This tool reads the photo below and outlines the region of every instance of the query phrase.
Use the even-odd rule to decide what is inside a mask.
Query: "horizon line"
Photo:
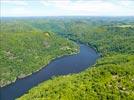
[[[1,18],[4,17],[134,17],[133,15],[119,15],[121,16],[117,15],[48,15],[46,16],[0,16]]]

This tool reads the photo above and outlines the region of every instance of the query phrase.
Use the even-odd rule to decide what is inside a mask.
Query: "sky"
[[[16,17],[21,16],[134,16],[134,0],[0,0],[0,16],[12,16]]]

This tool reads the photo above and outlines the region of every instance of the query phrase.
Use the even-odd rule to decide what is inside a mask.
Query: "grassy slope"
[[[113,99],[114,100],[133,100],[134,96],[134,69],[133,71],[134,65],[134,46],[133,42],[134,38],[133,33],[134,35],[134,28],[128,27],[107,27],[103,26],[95,28],[94,30],[90,31],[90,28],[81,31],[85,31],[83,33],[76,29],[80,29],[80,24],[77,28],[75,25],[71,24],[71,32],[73,32],[73,34],[64,34],[68,37],[69,37],[74,40],[78,40],[84,43],[94,46],[100,52],[103,54],[103,57],[99,60],[95,66],[95,67],[87,69],[87,70],[79,74],[70,75],[58,77],[40,84],[40,85],[32,89],[26,94],[19,99],[22,100],[34,100],[38,99],[40,100],[44,100],[48,99],[49,100],[55,99],[68,100],[98,100],[102,99],[103,100],[109,99],[109,100]]]
[[[78,46],[77,46],[72,42],[61,37],[56,35],[56,34],[48,32],[43,32],[29,25],[24,23],[25,22],[19,23],[19,21],[14,22],[6,21],[4,23],[4,20],[1,24],[1,29],[0,40],[1,44],[0,53],[0,86],[3,86],[8,84],[16,80],[16,78],[21,78],[26,76],[40,69],[44,66],[46,65],[53,59],[60,56],[74,53],[78,51]],[[65,49],[61,49],[65,47],[69,47]]]

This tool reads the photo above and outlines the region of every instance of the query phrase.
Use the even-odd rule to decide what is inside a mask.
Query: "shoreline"
[[[59,59],[69,56],[75,55],[80,53],[80,47],[78,47],[76,53],[75,51],[69,54],[64,54],[60,56],[58,56],[56,57],[51,59],[46,65],[44,65],[37,70],[34,71],[28,74],[23,77],[20,77],[20,79],[18,75],[18,77],[17,76],[15,80],[11,81],[4,85],[0,85],[0,88],[3,88],[8,86],[14,83],[18,80],[20,80],[30,76],[31,75],[36,73],[41,70],[45,68],[52,62],[58,59]]]

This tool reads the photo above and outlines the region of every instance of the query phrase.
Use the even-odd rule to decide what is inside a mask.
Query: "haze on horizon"
[[[1,8],[0,15],[8,17],[9,16],[15,17],[26,16],[134,16],[134,1],[130,0],[93,0],[1,0],[0,2]]]

